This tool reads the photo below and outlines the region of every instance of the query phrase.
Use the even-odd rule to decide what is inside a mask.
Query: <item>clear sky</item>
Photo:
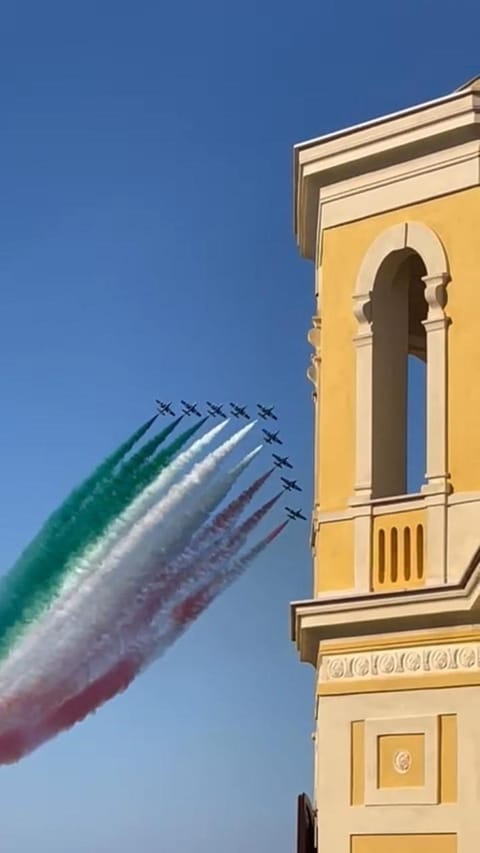
[[[5,0],[0,15],[0,395],[1,402],[0,563],[6,570],[49,512],[100,459],[151,413],[153,397],[276,402],[285,440],[305,490],[302,506],[311,510],[312,418],[310,387],[305,377],[309,353],[306,336],[313,307],[313,269],[299,258],[292,233],[292,146],[295,142],[447,93],[480,70],[478,39],[480,9],[475,1],[407,0],[403,3],[259,0],[193,2]],[[267,853],[292,853],[297,794],[311,788],[312,672],[298,662],[289,638],[288,601],[310,596],[308,525],[297,524],[134,687],[81,726],[51,743],[15,767],[0,769],[1,815],[0,847],[6,853],[158,853]]]

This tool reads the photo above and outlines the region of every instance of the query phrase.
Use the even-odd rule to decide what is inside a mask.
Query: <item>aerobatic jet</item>
[[[283,444],[282,440],[278,436],[278,431],[274,432],[271,432],[263,428],[262,431],[265,435],[266,441],[269,444],[275,443],[281,445]]]
[[[169,402],[167,403],[158,399],[155,401],[158,407],[159,413],[164,416],[169,415],[174,416],[175,413],[171,407],[173,403]]]
[[[231,402],[230,404],[231,410],[232,415],[237,418],[242,417],[248,420],[251,420],[246,410],[246,406],[240,406],[236,404]]]
[[[196,415],[197,417],[201,417],[201,413],[198,409],[196,403],[191,404],[184,400],[180,400],[183,407],[183,414],[188,416],[192,415]]]
[[[288,517],[290,520],[294,520],[301,519],[306,521],[308,519],[302,514],[301,510],[294,510],[289,507],[285,507]]]
[[[279,420],[274,412],[274,406],[269,407],[262,405],[264,404],[257,403],[257,407],[259,416],[265,420],[269,418],[275,420]]]
[[[207,411],[210,416],[215,417],[220,417],[226,419],[226,415],[223,410],[223,405],[217,405],[209,401],[206,401],[207,405]]]
[[[284,490],[289,491],[295,490],[296,491],[302,491],[302,488],[298,485],[296,480],[290,480],[282,476],[283,477],[279,477],[284,485]]]
[[[289,460],[288,456],[284,457],[279,456],[275,453],[271,453],[274,460],[274,465],[279,468],[285,467],[290,469],[294,469]]]

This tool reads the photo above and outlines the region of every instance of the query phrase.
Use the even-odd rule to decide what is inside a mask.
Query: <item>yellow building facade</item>
[[[325,853],[477,853],[480,842],[480,379],[480,78],[449,95],[390,116],[295,146],[295,226],[300,253],[314,263],[316,308],[309,339],[314,351],[308,374],[314,389],[315,426],[314,497],[311,537],[314,571],[313,599],[291,604],[292,634],[302,660],[316,667],[314,808],[316,812],[318,850]],[[413,358],[425,365],[425,479],[417,493],[407,491],[408,361]]]

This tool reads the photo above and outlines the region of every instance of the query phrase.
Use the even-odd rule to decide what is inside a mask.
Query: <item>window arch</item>
[[[427,491],[445,491],[447,479],[446,412],[446,343],[448,320],[444,311],[449,274],[446,254],[437,235],[421,223],[402,223],[386,230],[372,243],[363,260],[357,278],[354,297],[354,311],[359,325],[355,341],[357,353],[356,424],[356,463],[355,496],[360,500],[404,494],[407,488],[405,459],[406,455],[407,360],[409,355],[426,363],[426,482],[423,488]]]

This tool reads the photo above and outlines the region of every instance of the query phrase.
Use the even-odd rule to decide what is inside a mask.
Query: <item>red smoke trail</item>
[[[184,630],[205,610],[214,599],[236,579],[243,574],[246,569],[274,539],[278,537],[288,524],[288,519],[272,531],[248,552],[231,566],[205,583],[200,589],[188,596],[175,607],[172,612],[172,619]]]
[[[124,648],[142,632],[146,634],[145,643],[148,644],[148,631],[152,622],[178,593],[185,599],[191,586],[197,585],[204,575],[210,575],[218,564],[232,559],[244,543],[247,537],[270,510],[282,495],[281,492],[264,504],[229,535],[226,541],[221,542],[201,560],[201,552],[196,563],[194,553],[184,562],[180,571],[178,565],[170,572],[166,566],[160,568],[158,580],[146,587],[143,593],[143,601],[133,604],[131,618],[115,633],[115,626],[109,631],[114,644],[113,658],[120,657]],[[43,717],[49,713],[49,709],[57,707],[72,688],[72,673],[48,691],[42,690],[41,683],[28,691],[17,694],[2,712],[20,719],[19,726],[22,730],[36,725],[31,722],[21,721],[26,709],[30,709],[30,716],[35,717],[35,704],[41,702],[37,713]],[[88,681],[88,661],[82,661],[77,672],[82,674],[82,680]],[[7,735],[0,735],[0,762],[1,762],[3,737]],[[168,610],[163,617],[168,621]],[[102,652],[99,648],[98,654],[101,660]]]
[[[46,741],[76,724],[105,703],[127,689],[142,668],[156,656],[153,648],[147,649],[142,654],[131,652],[118,661],[109,671],[93,681],[82,690],[62,703],[35,728],[23,728],[12,729],[0,736],[0,763],[5,764],[14,763]],[[229,570],[205,583],[200,589],[188,596],[173,609],[171,616],[173,621],[172,629],[162,643],[162,651],[172,645],[206,609],[218,595],[234,582],[259,555],[285,528],[289,521],[285,521],[271,532],[248,552],[234,563]]]
[[[212,568],[221,559],[226,559],[236,547],[240,547],[249,533],[253,530],[279,499],[281,492],[254,513],[236,530],[225,544],[221,544],[202,561],[200,553],[199,558],[199,563],[195,566],[193,553],[188,562],[188,566],[193,565],[193,571],[187,578],[183,572],[173,571],[170,575],[166,575],[152,586],[143,604],[136,613],[133,621],[129,626],[129,631],[135,632],[148,625],[157,614],[162,605],[168,602],[173,595],[178,591],[185,582],[192,583],[199,580],[204,572]]]
[[[0,736],[0,763],[5,764],[17,762],[21,758],[60,732],[68,729],[94,711],[103,704],[126,689],[133,681],[139,669],[140,659],[130,656],[118,661],[108,672],[88,685],[81,691],[61,704],[39,725],[33,728],[19,728],[8,731]]]
[[[216,533],[222,531],[234,520],[240,515],[250,502],[258,491],[264,484],[274,471],[273,467],[257,479],[251,486],[247,488],[221,512],[216,515],[212,522],[203,529],[195,536],[191,547],[197,547],[202,544]]]

